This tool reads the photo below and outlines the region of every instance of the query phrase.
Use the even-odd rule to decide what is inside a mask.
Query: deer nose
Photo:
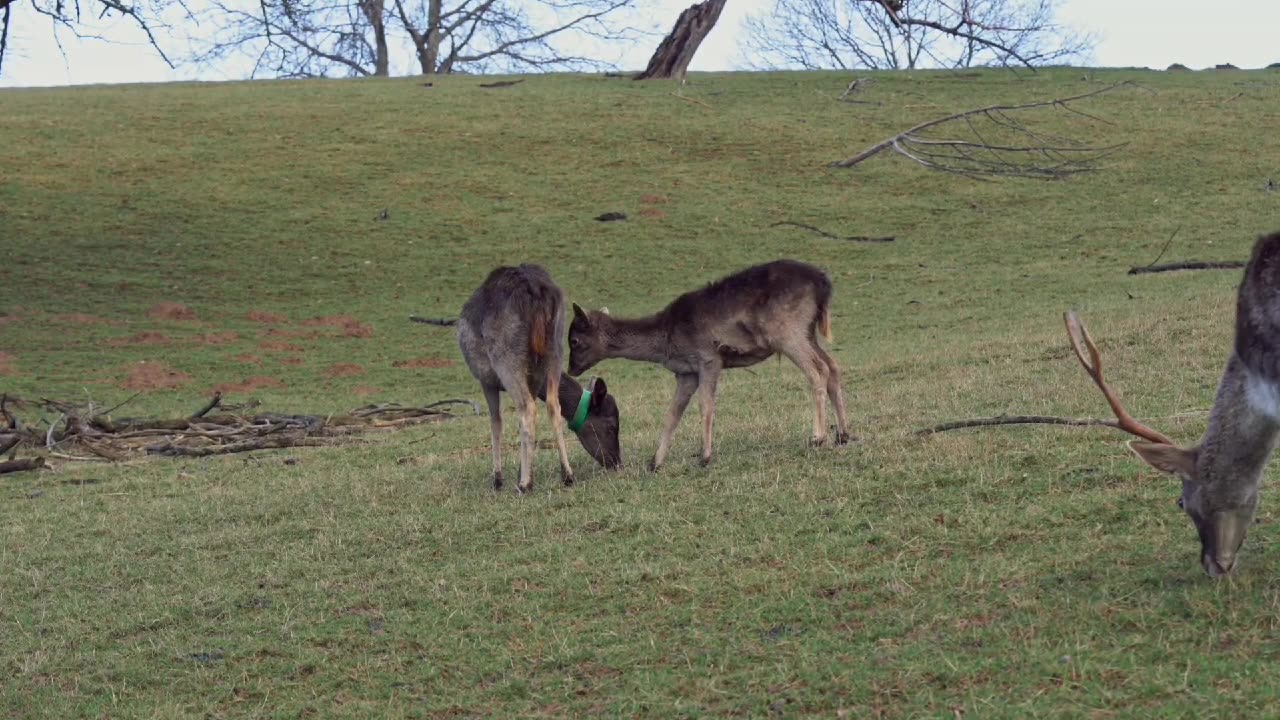
[[[1230,553],[1223,553],[1216,557],[1207,554],[1203,556],[1202,561],[1203,566],[1207,574],[1212,577],[1218,577],[1229,574],[1232,570],[1236,561],[1235,555]]]

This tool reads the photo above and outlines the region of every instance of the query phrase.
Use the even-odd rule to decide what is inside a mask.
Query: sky
[[[1244,0],[1213,4],[1183,0],[1058,0],[1058,23],[1094,34],[1099,39],[1090,64],[1098,67],[1135,66],[1163,68],[1176,61],[1195,69],[1228,62],[1243,68],[1262,67],[1280,60],[1280,49],[1272,41],[1280,24],[1280,0]],[[236,66],[217,68],[186,66],[171,70],[145,42],[145,38],[127,22],[107,20],[96,31],[113,42],[81,40],[65,30],[55,35],[49,20],[31,11],[28,0],[19,0],[14,5],[10,55],[5,59],[0,87],[55,86],[106,83],[241,79],[246,70]],[[697,53],[690,70],[729,70],[746,67],[739,45],[745,16],[769,12],[774,0],[730,0],[717,25]],[[624,69],[642,69],[659,38],[653,36],[616,51],[615,61]],[[665,31],[691,0],[641,0],[641,6],[652,9],[651,23]],[[175,41],[169,47],[183,50]]]

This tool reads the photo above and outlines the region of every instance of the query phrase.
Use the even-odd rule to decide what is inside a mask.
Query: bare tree
[[[238,53],[254,58],[252,76],[303,77],[339,75],[358,76],[384,76],[390,74],[396,50],[410,49],[416,69],[423,74],[541,69],[571,69],[601,64],[564,49],[570,39],[593,38],[608,41],[631,38],[630,30],[613,19],[634,5],[635,0],[262,0],[257,7],[247,8],[235,0],[211,0],[210,18],[218,30],[212,43],[197,58],[210,63]]]
[[[93,25],[95,21],[114,16],[128,18],[141,30],[150,44],[170,67],[174,66],[157,36],[158,32],[169,28],[169,20],[176,16],[187,19],[193,18],[184,0],[142,0],[136,4],[123,0],[31,0],[24,7],[53,21],[55,33],[60,29],[69,31],[77,37],[83,38],[104,39],[96,34]],[[9,32],[13,14],[25,5],[18,0],[0,0],[0,74],[3,70],[3,61],[9,49]]]
[[[776,0],[772,12],[747,18],[747,46],[754,65],[765,68],[798,67],[809,69],[837,68],[906,69],[929,66],[948,68],[1016,64],[1030,67],[1081,58],[1091,50],[1095,40],[1055,24],[1056,0],[788,0]]]
[[[679,77],[683,83],[689,65],[701,43],[714,27],[725,5],[727,0],[704,0],[689,7],[681,13],[672,29],[654,52],[645,70],[633,78],[639,80]]]

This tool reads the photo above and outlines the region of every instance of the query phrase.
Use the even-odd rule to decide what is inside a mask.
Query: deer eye
[[[1185,511],[1185,506],[1183,498],[1181,496],[1177,499],[1176,503],[1179,509],[1184,509]]]

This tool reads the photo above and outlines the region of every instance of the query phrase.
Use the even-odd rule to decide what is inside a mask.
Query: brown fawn
[[[1238,290],[1234,346],[1220,381],[1206,431],[1198,444],[1187,449],[1129,416],[1103,378],[1099,352],[1082,323],[1071,313],[1066,313],[1066,322],[1075,354],[1104,395],[1117,418],[1117,427],[1143,439],[1129,442],[1129,447],[1150,466],[1181,478],[1182,490],[1178,503],[1195,525],[1201,544],[1201,564],[1208,575],[1215,577],[1227,574],[1236,566],[1240,550],[1257,510],[1263,472],[1280,436],[1280,232],[1257,239]],[[1086,361],[1082,341],[1091,359]]]
[[[545,400],[554,431],[565,485],[574,483],[563,432],[566,420],[588,453],[600,464],[611,469],[621,467],[622,457],[619,442],[619,411],[602,378],[593,381],[588,391],[563,372],[564,295],[541,266],[525,264],[515,267],[495,268],[464,306],[457,323],[457,337],[466,364],[483,389],[490,415],[494,489],[501,489],[502,481],[500,391],[505,390],[513,397],[519,417],[520,467],[517,489],[522,493],[532,490],[531,466],[535,444],[536,398]]]
[[[836,443],[843,444],[850,440],[838,365],[818,341],[819,334],[830,341],[830,315],[831,281],[821,269],[799,261],[781,260],[748,268],[678,297],[655,315],[634,319],[613,318],[605,311],[584,312],[576,303],[570,329],[570,374],[579,375],[604,359],[621,358],[657,363],[676,374],[676,388],[650,468],[655,471],[664,463],[674,432],[693,394],[698,391],[702,417],[702,465],[711,462],[716,388],[722,369],[752,366],[780,353],[787,356],[804,372],[812,388],[815,404],[812,443],[818,446],[827,443],[826,398],[830,397],[838,421]]]

